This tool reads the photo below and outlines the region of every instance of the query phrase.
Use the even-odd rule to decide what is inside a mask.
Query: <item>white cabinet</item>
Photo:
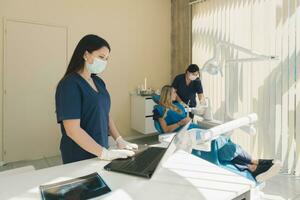
[[[155,104],[151,97],[145,96],[140,96],[132,93],[131,98],[131,128],[141,133],[146,134],[153,133],[157,132],[154,126],[153,117],[153,108]]]

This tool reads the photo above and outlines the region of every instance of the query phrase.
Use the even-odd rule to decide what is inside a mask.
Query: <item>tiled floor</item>
[[[300,200],[300,177],[296,177],[288,175],[279,174],[266,182],[266,186],[262,190],[262,200]],[[12,169],[29,165],[33,165],[36,169],[40,169],[63,164],[60,156],[55,156],[53,157],[40,159],[38,160],[26,161],[22,161],[11,163],[9,163],[4,166],[0,167],[0,172],[6,170]],[[132,140],[134,142],[138,144],[142,147],[145,144],[154,144],[158,142],[157,137],[153,136],[145,138]]]
[[[267,181],[265,186],[262,191],[265,194],[261,195],[267,200],[300,200],[300,177],[291,176],[291,175],[280,174],[276,176]]]
[[[60,165],[62,164],[61,155],[57,156],[46,158],[36,160],[22,161],[15,162],[11,163],[9,163],[1,167],[0,168],[0,172],[3,171],[16,168],[22,167],[26,166],[31,165],[35,167],[35,169],[41,169],[54,166]]]

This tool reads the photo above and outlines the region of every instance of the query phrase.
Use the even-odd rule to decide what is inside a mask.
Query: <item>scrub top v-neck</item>
[[[108,148],[109,121],[109,115],[111,103],[110,96],[106,88],[104,81],[99,77],[92,74],[92,78],[98,91],[92,88],[86,80],[78,74],[74,73],[69,75],[58,84],[55,97],[56,103],[56,109],[57,121],[61,127],[62,136],[60,145],[60,149],[62,154],[63,163],[69,163],[91,158],[96,157],[83,149],[69,137],[67,135],[63,125],[63,120],[80,119],[80,125],[97,143],[106,148]]]
[[[191,83],[187,85],[186,80],[186,76],[185,74],[181,74],[176,76],[172,84],[172,88],[173,86],[176,90],[177,94],[185,104],[189,104],[190,107],[196,107],[196,94],[200,94],[203,93],[202,83],[201,82],[199,78],[196,79],[196,80],[189,82]]]

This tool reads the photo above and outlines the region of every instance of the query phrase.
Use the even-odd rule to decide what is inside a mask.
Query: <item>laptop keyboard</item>
[[[141,172],[145,170],[147,168],[151,166],[151,163],[157,159],[162,157],[166,149],[160,148],[148,148],[148,149],[141,153],[133,157],[121,166],[123,170],[128,171],[134,171]],[[158,163],[156,162],[155,162],[156,164]]]

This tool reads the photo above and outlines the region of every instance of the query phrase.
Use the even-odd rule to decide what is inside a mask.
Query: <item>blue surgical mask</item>
[[[93,74],[98,74],[104,71],[106,67],[107,63],[108,62],[98,58],[94,58],[94,60],[92,64],[86,63],[87,68],[90,73]]]

